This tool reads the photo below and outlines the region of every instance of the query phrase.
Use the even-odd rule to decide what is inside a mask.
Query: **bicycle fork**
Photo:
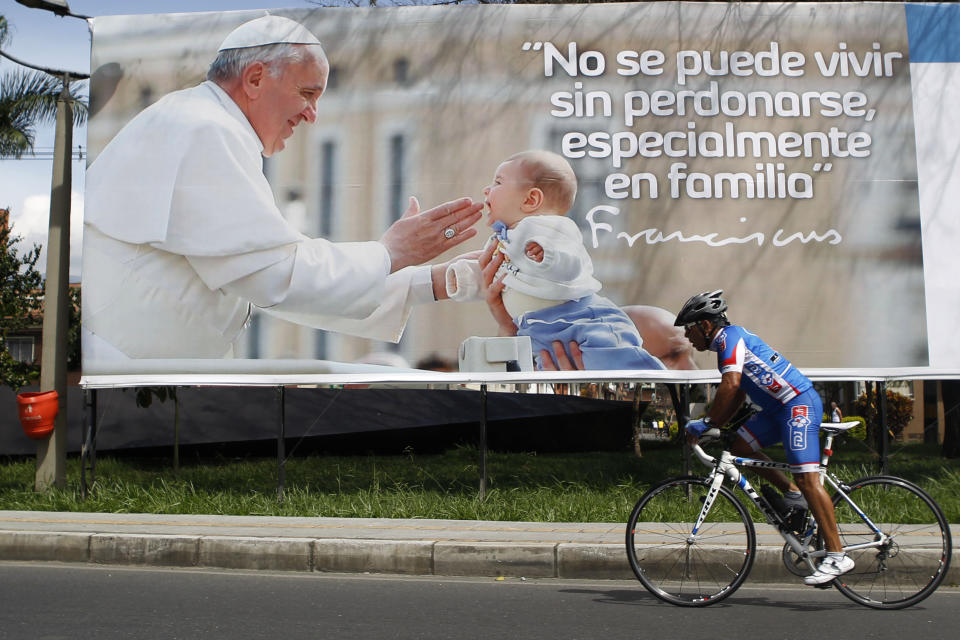
[[[689,553],[689,547],[695,544],[698,533],[710,510],[719,492],[724,479],[724,474],[720,472],[720,465],[719,463],[712,474],[708,476],[709,480],[710,488],[705,496],[701,510],[691,532],[686,541],[688,546],[688,555]]]
[[[685,579],[692,579],[693,576],[691,570],[693,547],[697,542],[699,531],[709,512],[719,492],[723,482],[724,476],[715,470],[709,477],[708,475],[710,487],[705,497],[697,519],[691,531],[686,538],[686,546],[684,556],[684,563],[683,574]]]

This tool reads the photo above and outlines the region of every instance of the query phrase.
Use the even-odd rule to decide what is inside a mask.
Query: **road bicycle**
[[[745,505],[724,483],[725,479],[739,487],[784,539],[781,555],[785,567],[796,576],[810,575],[827,553],[812,515],[801,517],[797,532],[791,529],[791,522],[748,482],[740,468],[773,468],[788,471],[788,464],[733,456],[728,450],[734,436],[730,431],[723,432],[724,450],[719,458],[711,457],[699,444],[722,436],[717,428],[708,430],[692,451],[711,471],[706,477],[684,476],[665,480],[648,490],[634,507],[626,528],[627,555],[634,574],[655,597],[675,605],[695,607],[711,605],[732,595],[748,577],[758,552],[755,525]],[[825,438],[820,471],[821,480],[835,491],[833,500],[844,551],[856,561],[856,568],[829,583],[853,601],[872,608],[897,609],[912,606],[929,596],[943,580],[950,566],[952,542],[949,525],[941,509],[925,491],[909,481],[891,476],[871,476],[845,483],[827,469],[834,438],[858,422],[824,424],[821,428]]]

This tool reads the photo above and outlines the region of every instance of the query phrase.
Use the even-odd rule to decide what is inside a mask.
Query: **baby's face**
[[[522,211],[521,206],[528,194],[531,186],[517,160],[503,162],[497,169],[492,183],[483,189],[485,207],[487,215],[486,222],[487,226],[492,226],[496,221],[501,221],[510,228],[514,227],[526,214]]]

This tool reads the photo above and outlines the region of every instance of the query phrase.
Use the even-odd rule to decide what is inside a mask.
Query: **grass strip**
[[[489,452],[487,462],[489,479],[486,500],[479,500],[479,452],[466,446],[438,455],[358,456],[309,456],[287,460],[284,501],[276,500],[277,468],[276,459],[213,458],[185,460],[176,474],[167,459],[124,456],[100,457],[97,462],[96,478],[86,499],[79,497],[80,460],[68,459],[68,488],[39,493],[34,491],[35,462],[32,458],[0,460],[0,510],[19,510],[133,513],[412,518],[558,522],[625,522],[633,506],[650,485],[681,472],[681,455],[678,445],[646,442],[642,459],[629,452],[549,454]],[[960,522],[960,460],[944,460],[934,446],[910,445],[896,448],[890,457],[890,473],[907,478],[927,490],[942,507],[950,523]],[[830,468],[845,481],[876,473],[877,459],[873,453],[853,443],[835,455]],[[694,460],[690,472],[699,475],[707,470]],[[782,452],[774,449],[769,452],[777,460]]]

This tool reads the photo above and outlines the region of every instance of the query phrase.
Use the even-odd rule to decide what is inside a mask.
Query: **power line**
[[[0,158],[0,160],[52,160],[54,156],[54,151],[53,147],[43,147],[35,148],[25,153],[18,158],[10,157]],[[72,159],[77,160],[82,160],[86,158],[87,154],[86,149],[81,146],[78,146],[72,149],[71,154]]]

